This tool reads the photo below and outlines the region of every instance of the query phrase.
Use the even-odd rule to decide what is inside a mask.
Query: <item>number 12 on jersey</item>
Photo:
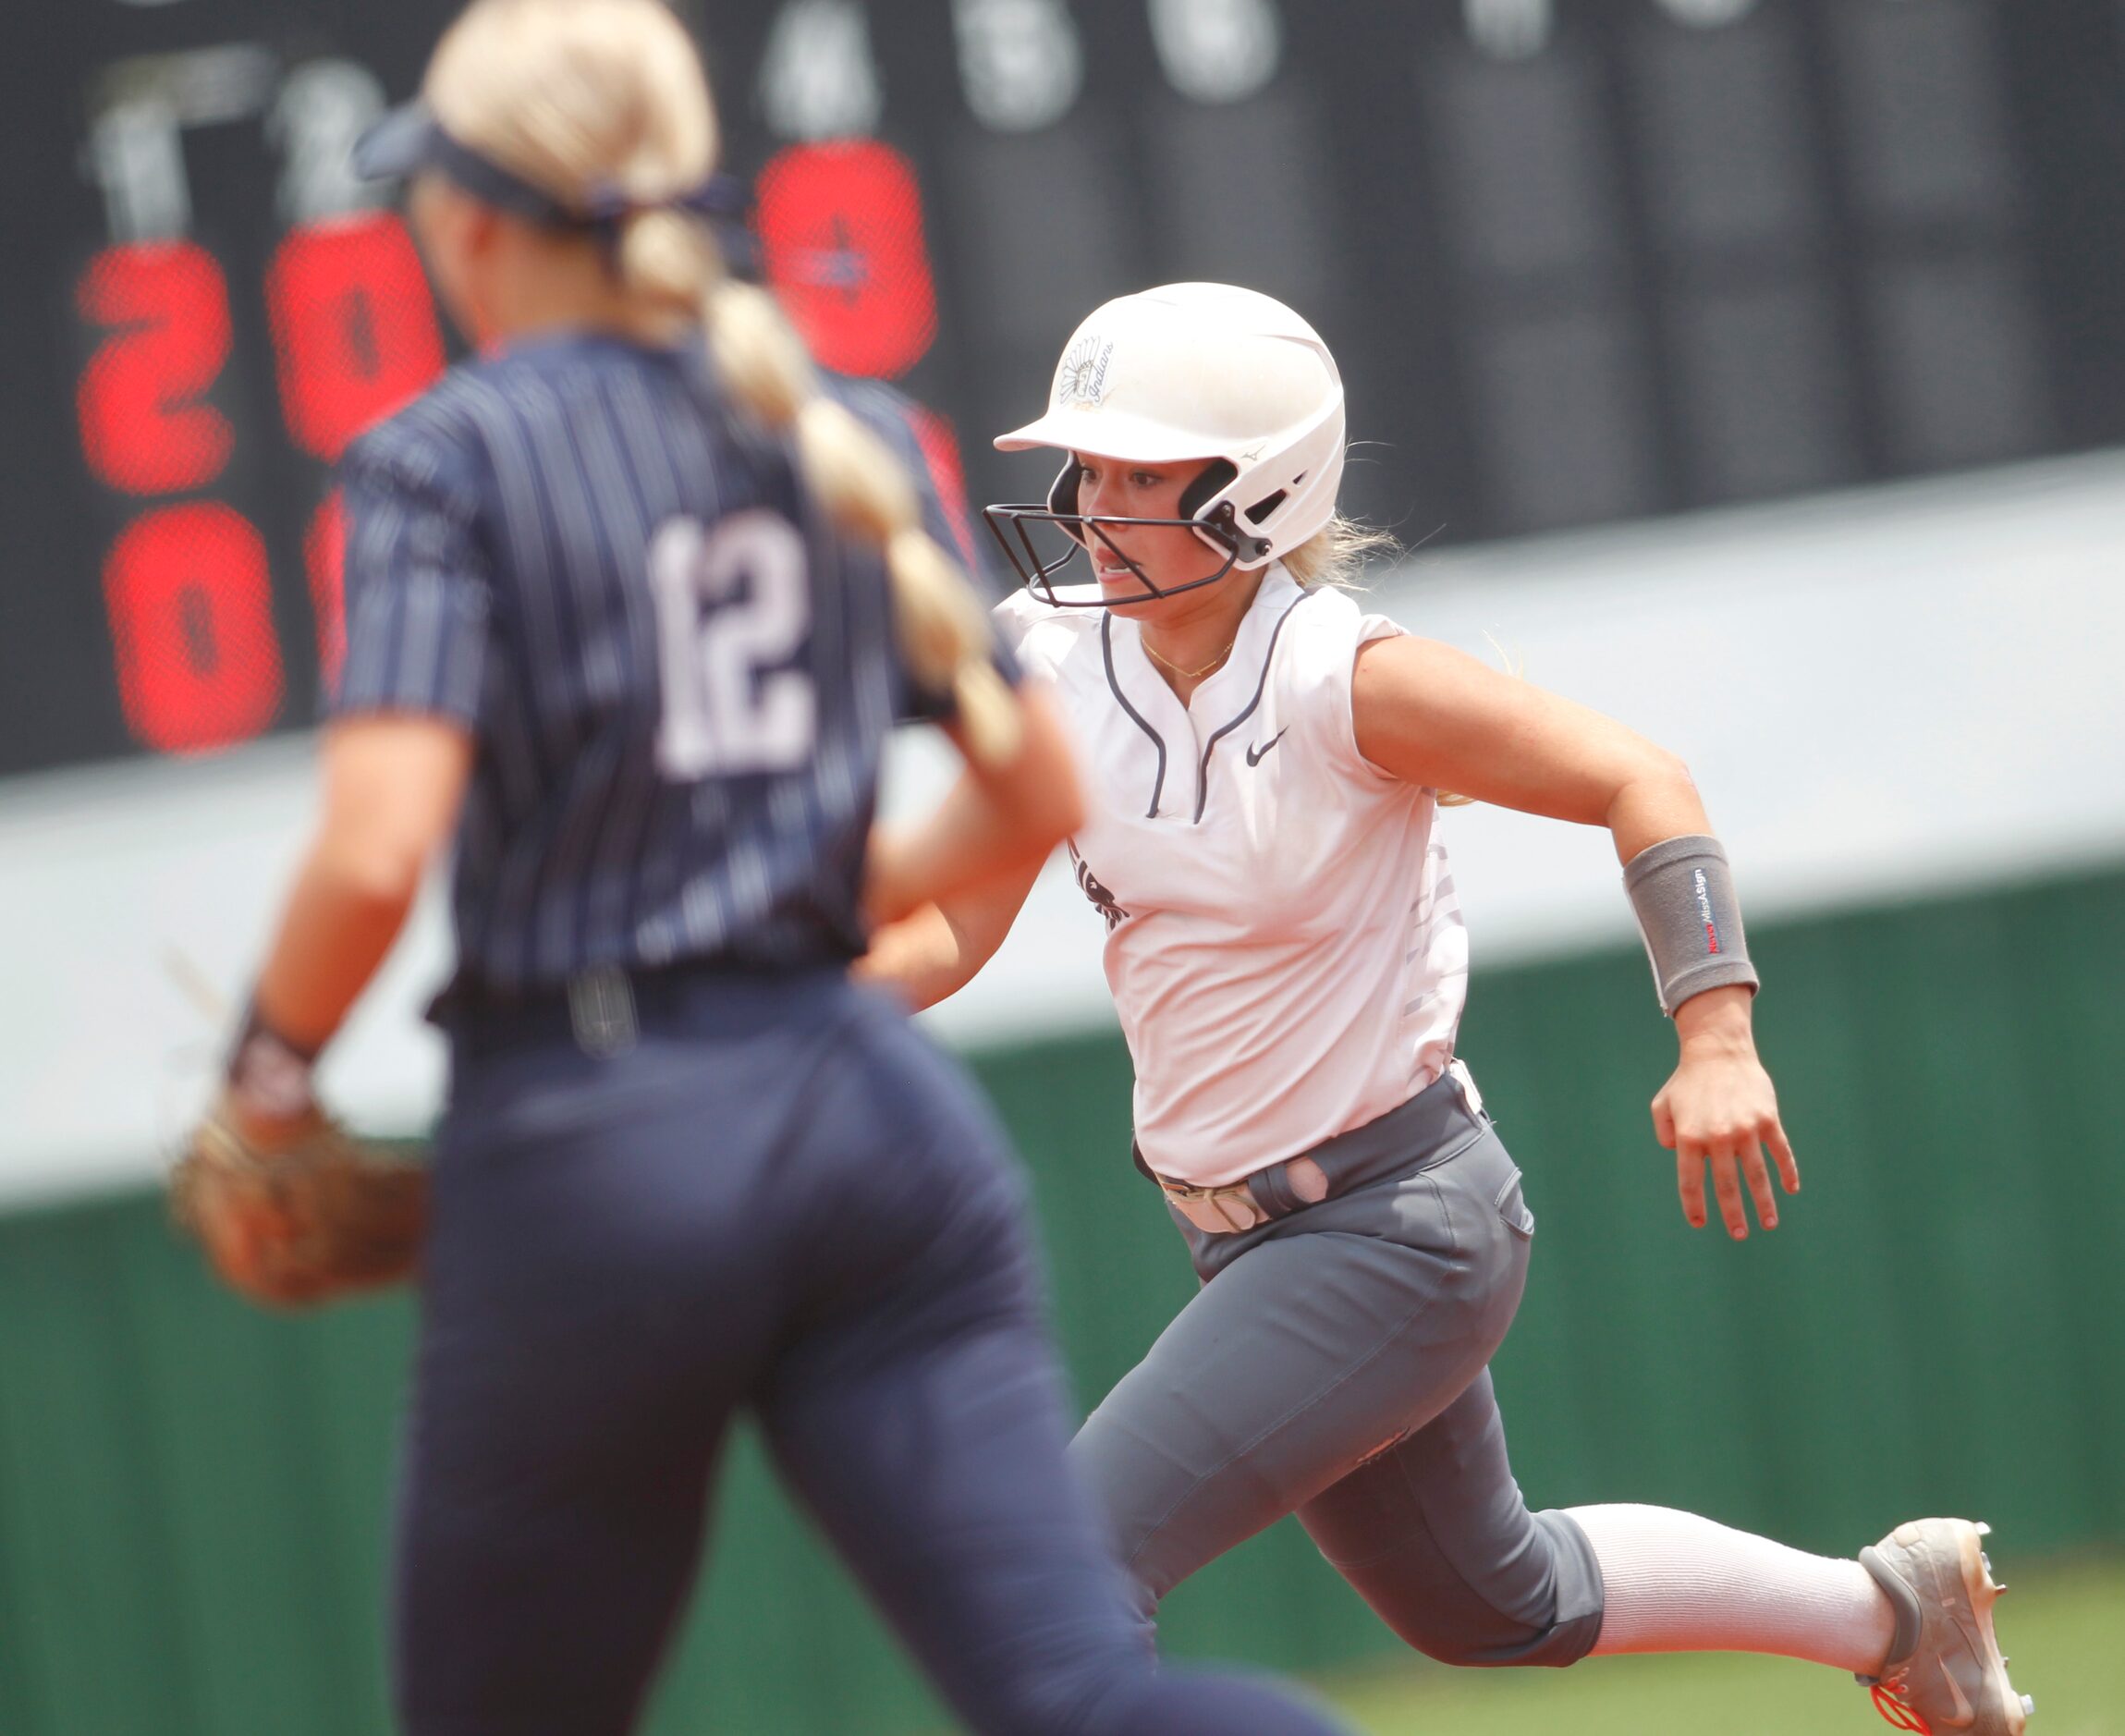
[[[754,509],[734,514],[709,528],[688,517],[666,520],[653,537],[647,558],[658,631],[663,704],[655,754],[661,774],[677,782],[712,776],[788,771],[806,761],[816,737],[816,693],[809,673],[781,666],[798,652],[812,624],[805,544],[794,525],[772,511]]]

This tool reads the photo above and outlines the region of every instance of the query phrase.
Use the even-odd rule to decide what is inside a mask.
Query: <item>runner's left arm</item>
[[[1606,828],[1624,864],[1667,839],[1711,835],[1710,822],[1688,768],[1679,758],[1611,718],[1496,669],[1437,642],[1398,635],[1359,646],[1352,675],[1352,722],[1359,752],[1374,766],[1409,783],[1544,816]],[[1782,1125],[1772,1082],[1757,1057],[1753,1032],[1753,989],[1728,984],[1691,995],[1672,1008],[1679,1041],[1679,1065],[1652,1105],[1655,1136],[1677,1155],[1679,1193],[1688,1222],[1701,1228],[1707,1220],[1704,1177],[1708,1166],[1723,1224],[1737,1241],[1748,1235],[1744,1186],[1765,1229],[1777,1227],[1778,1210],[1765,1148],[1788,1193],[1800,1189],[1797,1163]]]

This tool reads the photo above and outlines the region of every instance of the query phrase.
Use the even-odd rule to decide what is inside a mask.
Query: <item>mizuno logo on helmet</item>
[[[1091,333],[1077,339],[1067,350],[1057,370],[1054,393],[1055,404],[1057,409],[1072,406],[1099,407],[1107,394],[1107,371],[1115,346],[1114,341]]]

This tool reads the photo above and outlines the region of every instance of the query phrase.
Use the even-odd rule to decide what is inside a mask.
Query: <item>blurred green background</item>
[[[2045,1730],[2099,1730],[2116,1701],[2125,1594],[2115,1568],[2040,1567],[2125,1546],[2125,1189],[2110,1086],[2125,1051],[2125,874],[2115,872],[1778,927],[1753,937],[1768,982],[1758,1021],[1806,1179],[1779,1231],[1736,1245],[1684,1227],[1645,1109],[1673,1055],[1635,953],[1613,952],[1482,975],[1462,1042],[1541,1219],[1528,1300],[1496,1370],[1520,1477],[1533,1505],[1632,1499],[1679,1506],[1808,1547],[1848,1555],[1905,1517],[1947,1510],[1992,1521],[1995,1559],[2025,1597],[2002,1615],[2022,1683],[2068,1713]],[[287,1321],[252,1312],[214,1288],[144,1195],[0,1219],[0,1729],[12,1736],[371,1736],[386,1729],[381,1638],[392,1446],[412,1311],[404,1298]],[[1797,1665],[1613,1662],[1540,1680],[1416,1670],[1288,1521],[1179,1589],[1165,1610],[1166,1647],[1356,1681],[1349,1701],[1373,1729],[1758,1730],[1866,1729],[1873,1716],[1850,1681]],[[661,1694],[654,1731],[877,1733],[935,1729],[937,1707],[781,1498],[750,1438],[726,1475],[713,1570]],[[977,1057],[1032,1164],[1069,1366],[1086,1403],[1132,1363],[1193,1283],[1166,1217],[1127,1163],[1128,1065],[1117,1037],[1095,1033]]]

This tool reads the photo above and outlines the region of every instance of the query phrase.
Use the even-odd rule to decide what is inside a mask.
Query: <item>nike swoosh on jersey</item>
[[[1288,731],[1288,725],[1267,742],[1258,747],[1251,745],[1246,752],[1245,758],[1251,767],[1257,765],[1260,762],[1276,744]]]

